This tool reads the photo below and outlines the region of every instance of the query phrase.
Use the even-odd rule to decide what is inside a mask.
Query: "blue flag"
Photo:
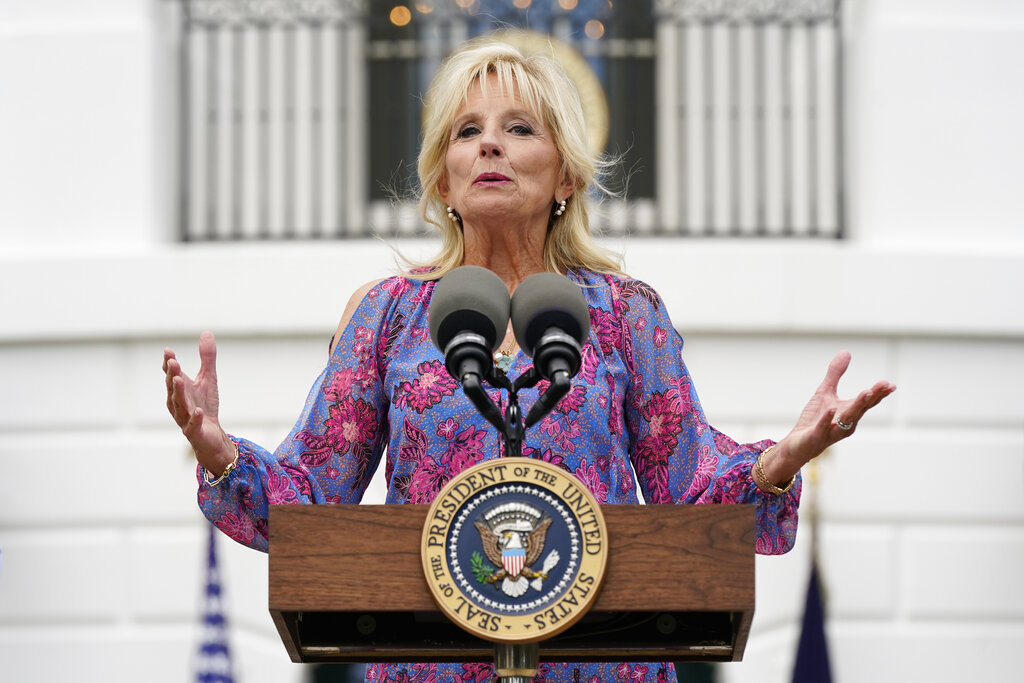
[[[223,612],[222,593],[216,555],[216,537],[218,532],[213,525],[208,524],[208,556],[201,639],[198,655],[195,679],[196,683],[234,683],[231,663],[226,620]]]
[[[824,608],[817,562],[812,560],[811,570],[801,634],[792,679],[793,683],[831,683],[831,676],[825,628]]]

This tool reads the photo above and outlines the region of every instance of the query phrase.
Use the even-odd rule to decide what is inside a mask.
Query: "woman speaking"
[[[621,272],[619,260],[594,242],[588,220],[588,195],[602,163],[591,151],[575,86],[552,58],[526,55],[494,38],[471,42],[445,60],[426,94],[422,146],[418,162],[423,217],[442,232],[438,256],[397,276],[364,285],[351,296],[331,343],[329,358],[288,438],[273,452],[226,432],[219,421],[215,337],[205,332],[199,339],[201,366],[194,378],[185,374],[171,349],[163,353],[168,409],[194,450],[198,461],[199,503],[206,516],[231,538],[259,550],[267,550],[268,505],[282,503],[357,503],[384,455],[388,503],[430,503],[448,480],[472,464],[503,455],[501,438],[460,391],[428,333],[428,309],[436,283],[457,266],[476,265],[494,272],[512,294],[529,275],[557,272],[579,287],[590,315],[590,330],[570,392],[524,437],[523,456],[547,461],[576,475],[601,503],[690,503],[752,503],[756,509],[756,552],[772,555],[788,551],[795,541],[801,467],[834,443],[853,434],[863,415],[896,389],[884,380],[848,399],[839,399],[836,387],[851,358],[839,352],[789,433],[780,439],[740,445],[708,424],[681,355],[682,343],[656,291]],[[676,680],[672,663],[542,664],[538,680],[615,682],[642,672],[652,680]],[[490,664],[369,665],[366,680],[483,681],[493,676]],[[515,377],[531,366],[510,328],[495,354],[497,366]],[[543,385],[520,394],[527,404],[535,400]]]

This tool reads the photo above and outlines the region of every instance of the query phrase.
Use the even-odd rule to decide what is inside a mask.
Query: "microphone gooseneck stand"
[[[567,337],[567,342],[559,339],[569,350],[569,358],[564,358],[565,349],[555,358],[544,358],[538,352],[535,365],[512,382],[504,372],[479,362],[463,362],[460,380],[464,392],[484,418],[497,429],[502,438],[506,457],[522,457],[522,445],[526,430],[554,408],[571,389],[571,378],[579,368],[580,348],[578,342]],[[539,668],[539,647],[537,643],[494,643],[494,672],[502,683],[531,683]],[[551,384],[538,399],[524,418],[518,402],[518,391],[536,386],[544,377],[535,367],[542,363]],[[483,386],[483,381],[496,389],[508,391],[508,404],[503,415]],[[474,361],[480,360],[479,351],[474,351]],[[466,347],[464,338],[459,341]]]
[[[539,647],[537,642],[521,644],[497,643],[494,648],[494,670],[497,677],[503,683],[531,683],[539,671]]]
[[[492,272],[479,266],[466,265],[450,270],[435,286],[429,309],[429,331],[434,344],[443,351],[447,370],[462,386],[464,392],[481,415],[498,430],[506,457],[522,457],[525,432],[552,410],[571,389],[571,380],[580,369],[583,343],[590,330],[590,313],[579,287],[564,276],[547,272],[530,275],[516,289],[515,296],[511,298],[504,282]],[[537,643],[496,643],[494,656],[495,670],[502,683],[531,683],[539,667],[539,647]],[[495,368],[493,354],[511,319],[514,334],[524,353],[533,358],[533,367],[512,382],[504,372]],[[524,417],[518,401],[518,391],[536,386],[542,379],[551,382]],[[487,393],[483,383],[508,394],[508,403],[503,413]]]
[[[522,456],[522,444],[526,429],[532,426],[554,408],[557,403],[571,390],[570,371],[566,368],[558,368],[551,374],[549,387],[537,400],[524,418],[518,402],[518,391],[535,386],[544,377],[533,367],[521,375],[513,382],[501,371],[492,366],[482,374],[478,369],[468,370],[459,378],[464,392],[484,418],[497,429],[502,438],[506,458]],[[508,391],[508,404],[503,415],[484,388],[483,381],[495,388]]]

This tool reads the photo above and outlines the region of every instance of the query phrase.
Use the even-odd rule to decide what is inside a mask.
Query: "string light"
[[[596,40],[604,37],[605,29],[604,25],[600,20],[592,19],[587,21],[584,27],[584,31],[588,38]]]
[[[570,11],[574,9],[578,6],[578,0],[558,0],[558,3],[561,8],[566,11]]]
[[[408,25],[412,18],[411,11],[405,5],[399,5],[392,8],[389,14],[389,18],[392,24],[396,26],[401,27]]]

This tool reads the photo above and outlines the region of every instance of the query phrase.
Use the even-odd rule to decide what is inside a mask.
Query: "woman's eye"
[[[470,125],[463,128],[458,131],[457,137],[462,138],[466,138],[476,134],[479,132],[479,129],[475,126]]]
[[[529,135],[533,133],[532,129],[528,126],[524,124],[517,124],[512,126],[510,131],[517,135]]]

